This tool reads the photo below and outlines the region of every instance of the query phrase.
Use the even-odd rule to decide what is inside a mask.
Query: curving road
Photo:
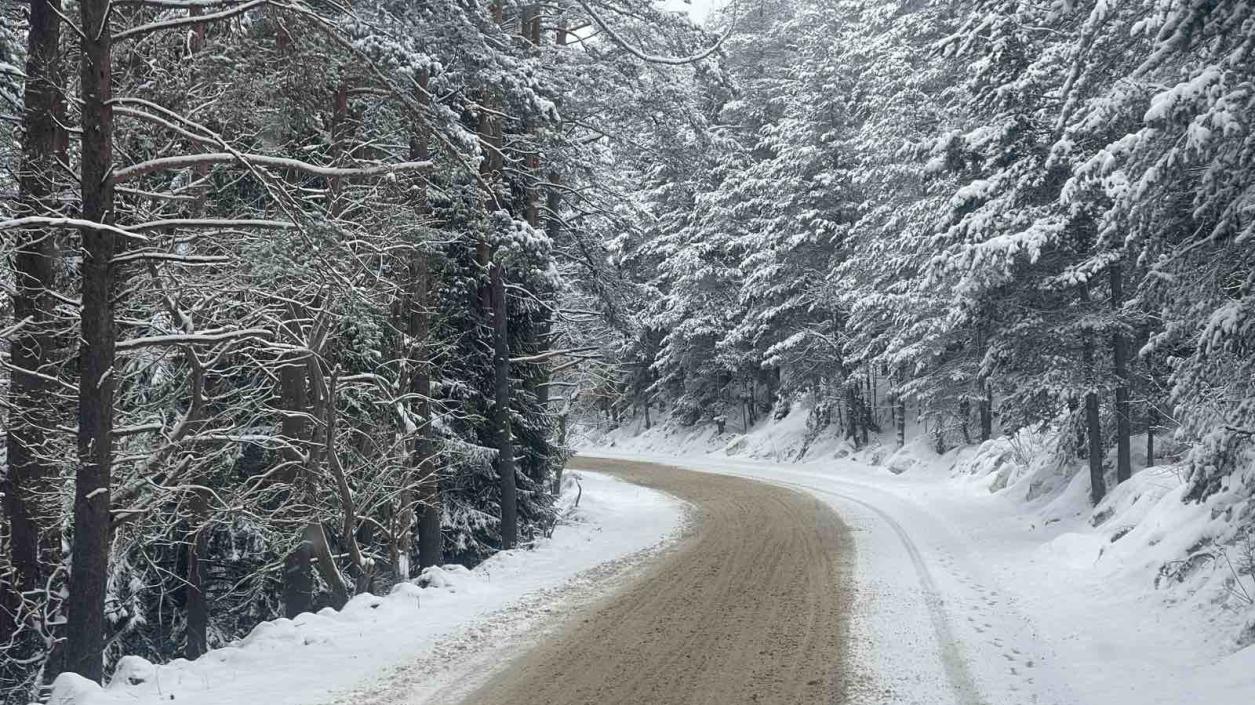
[[[814,498],[791,490],[734,477],[711,475],[633,461],[580,458],[578,467],[609,473],[677,496],[695,506],[695,524],[681,544],[623,589],[573,617],[565,629],[512,662],[462,701],[466,705],[641,705],[722,705],[733,703],[808,705],[842,702],[848,685],[846,640],[853,552],[849,531],[833,511]]]

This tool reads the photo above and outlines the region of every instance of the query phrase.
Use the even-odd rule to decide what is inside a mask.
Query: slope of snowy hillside
[[[407,703],[420,703],[447,684],[464,680],[477,666],[477,657],[507,640],[519,638],[551,615],[563,612],[572,592],[582,597],[605,589],[615,573],[674,540],[681,526],[684,510],[681,501],[598,473],[568,473],[563,499],[566,518],[548,539],[539,540],[533,547],[500,553],[470,571],[458,565],[427,569],[415,582],[399,584],[388,596],[358,595],[340,612],[330,609],[260,624],[245,638],[193,661],[179,660],[158,666],[138,657],[125,657],[105,688],[72,673],[62,674],[55,683],[52,703],[59,705],[153,704],[168,703],[211,705],[262,703],[269,705],[310,705],[327,702],[360,702],[364,695],[382,690],[401,694]]]
[[[783,420],[762,422],[745,434],[716,435],[711,428],[679,429],[664,423],[645,432],[636,425],[611,431],[583,428],[585,453],[657,461],[694,469],[748,476],[810,492],[838,509],[855,530],[860,554],[855,644],[872,677],[895,705],[962,702],[1124,705],[1255,702],[1255,576],[1251,546],[1235,542],[1221,497],[1204,503],[1183,503],[1184,482],[1173,465],[1149,467],[1118,487],[1096,508],[1089,507],[1087,475],[1051,457],[1042,438],[1000,439],[938,455],[919,440],[897,450],[891,440],[857,452],[842,440],[806,429],[807,409],[796,407]]]

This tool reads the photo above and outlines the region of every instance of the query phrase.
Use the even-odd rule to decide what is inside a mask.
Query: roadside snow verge
[[[1114,488],[1096,509],[1089,506],[1087,473],[1054,472],[1049,456],[1029,447],[1027,464],[1006,456],[1003,440],[938,456],[919,441],[891,454],[883,447],[835,458],[844,448],[812,454],[804,463],[751,460],[693,448],[684,435],[672,434],[677,449],[666,453],[665,438],[656,433],[650,453],[637,450],[644,442],[581,449],[588,456],[646,461],[761,480],[809,492],[836,509],[850,527],[857,553],[855,601],[851,616],[851,659],[860,675],[849,700],[856,705],[1233,705],[1255,703],[1255,648],[1250,608],[1252,560],[1234,551],[1227,558],[1218,540],[1230,529],[1217,496],[1204,503],[1182,503],[1185,486],[1173,467],[1153,466]],[[752,449],[771,449],[770,423],[754,433]],[[798,438],[795,424],[782,434],[791,443]]]
[[[123,657],[108,685],[103,688],[75,674],[62,674],[53,685],[52,705],[144,705],[173,702],[182,705],[226,705],[232,703],[263,703],[267,705],[309,705],[336,700],[347,691],[367,692],[383,684],[407,664],[436,657],[447,661],[493,647],[483,637],[486,624],[506,618],[506,632],[526,629],[528,620],[514,619],[517,605],[531,612],[551,612],[552,605],[537,608],[533,597],[542,592],[559,596],[567,583],[589,584],[581,575],[613,562],[661,548],[679,536],[685,505],[673,497],[601,474],[581,471],[567,473],[579,483],[563,495],[563,504],[571,510],[549,539],[540,540],[532,549],[502,552],[470,571],[458,565],[427,569],[419,580],[400,584],[387,596],[356,595],[341,611],[329,609],[259,624],[248,636],[195,660],[156,665],[136,656]],[[572,506],[577,492],[581,493],[578,508]]]

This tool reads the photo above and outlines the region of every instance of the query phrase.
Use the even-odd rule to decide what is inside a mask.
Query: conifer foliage
[[[615,422],[631,412],[738,431],[807,397],[814,429],[835,424],[856,447],[919,428],[939,451],[1027,428],[1054,430],[1067,467],[1085,472],[1094,504],[1143,466],[1169,459],[1188,469],[1188,501],[1210,501],[1233,537],[1251,529],[1255,435],[1255,12],[1245,0],[729,0],[701,26],[648,0],[27,0],[0,8],[0,484],[0,694],[25,704],[64,670],[100,680],[122,653],[192,658],[245,633],[260,621],[343,603],[448,560],[472,564],[499,550],[519,548],[552,529],[570,412],[582,406]]]
[[[855,446],[893,423],[901,444],[909,418],[939,451],[1023,429],[1052,428],[1062,444],[1055,452],[1088,468],[1093,503],[1145,465],[1176,462],[1188,468],[1189,498],[1233,507],[1232,537],[1248,525],[1255,418],[1252,286],[1255,282],[1255,131],[1255,14],[1246,2],[946,0],[896,1],[763,0],[717,12],[712,27],[730,31],[723,57],[728,83],[693,81],[688,103],[701,120],[648,124],[636,142],[685,160],[616,161],[617,179],[636,182],[641,226],[612,242],[608,252],[643,300],[617,339],[618,377],[596,382],[596,402],[614,408],[671,406],[678,420],[739,432],[768,412],[809,397],[813,426],[837,425]]]
[[[556,478],[567,454],[555,406],[553,371],[588,362],[586,348],[572,342],[563,292],[592,289],[601,261],[588,257],[617,196],[594,178],[607,153],[596,141],[615,130],[616,85],[683,70],[717,38],[648,3],[364,0],[348,3],[295,0],[34,0],[5,3],[0,19],[0,413],[5,433],[0,540],[0,692],[5,702],[29,703],[63,670],[100,680],[126,652],[158,660],[196,656],[246,633],[259,621],[345,603],[355,593],[380,590],[447,560],[472,564],[499,550],[524,546],[553,527]]]

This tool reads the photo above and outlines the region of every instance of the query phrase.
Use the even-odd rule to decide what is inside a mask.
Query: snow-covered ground
[[[426,586],[403,583],[387,596],[359,595],[339,612],[330,609],[260,624],[245,638],[193,661],[178,660],[158,667],[138,657],[126,657],[104,689],[74,674],[64,674],[55,682],[52,702],[62,705],[139,705],[175,702],[181,705],[308,705],[369,699],[392,704],[438,702],[440,691],[451,684],[469,682],[487,652],[525,636],[574,602],[609,587],[609,580],[675,539],[681,528],[685,507],[672,497],[595,473],[567,473],[572,480],[562,496],[567,519],[532,549],[503,552],[470,571],[456,566],[428,569],[421,582]],[[579,492],[578,508],[571,506]]]
[[[807,432],[804,409],[796,409],[782,420],[766,422],[744,434],[715,435],[711,429],[633,428],[587,435],[585,454],[651,460],[689,468],[745,476],[806,490],[835,507],[853,529],[859,556],[852,644],[862,673],[856,702],[868,705],[1192,705],[1237,705],[1255,702],[1255,646],[1249,645],[1255,582],[1239,568],[1242,557],[1218,554],[1188,566],[1174,562],[1218,537],[1227,526],[1208,504],[1182,504],[1184,484],[1171,467],[1151,467],[1120,486],[1097,508],[1088,507],[1086,476],[1036,466],[1026,455],[1046,455],[1029,440],[999,441],[938,456],[920,442],[892,452],[890,443],[853,455],[841,440]],[[1173,578],[1159,577],[1165,565],[1174,570]]]

